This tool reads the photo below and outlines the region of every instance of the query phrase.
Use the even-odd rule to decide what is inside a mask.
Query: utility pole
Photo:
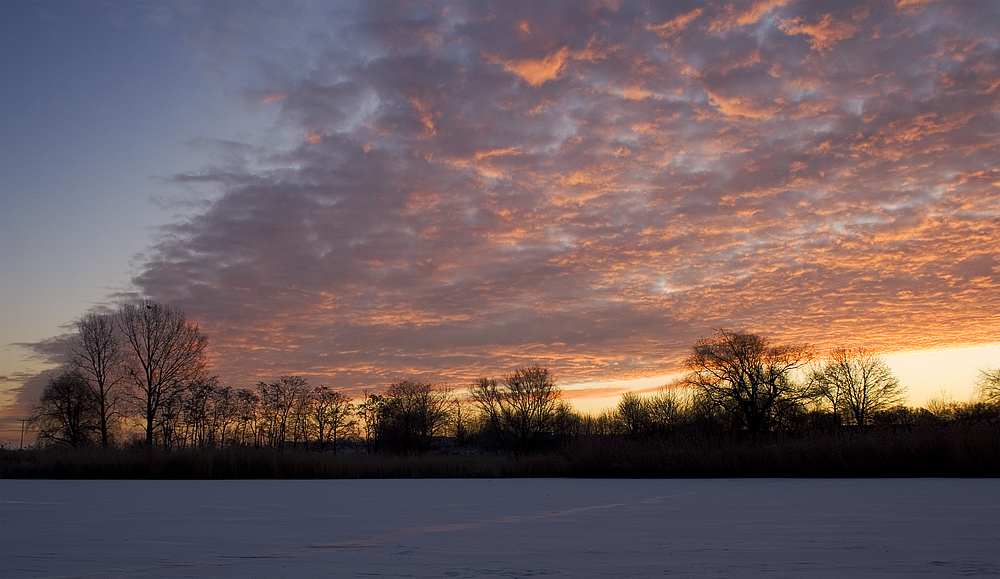
[[[21,426],[20,443],[19,450],[23,450],[23,445],[25,425],[28,420],[31,420],[29,419],[16,419],[21,422]]]

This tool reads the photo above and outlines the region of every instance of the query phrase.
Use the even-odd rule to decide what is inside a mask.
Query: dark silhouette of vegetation
[[[157,418],[165,419],[168,427],[179,406],[178,398],[189,383],[202,377],[206,363],[207,338],[195,325],[188,323],[183,311],[152,301],[145,301],[138,304],[125,304],[118,310],[117,319],[127,354],[125,369],[134,387],[134,398],[145,421],[145,443],[152,445]],[[169,443],[170,431],[165,434],[165,443]]]
[[[988,368],[979,370],[980,374],[977,380],[976,389],[976,394],[979,400],[986,404],[995,405],[1000,404],[1000,368]]]
[[[101,417],[99,401],[84,377],[72,371],[66,371],[49,379],[34,410],[31,421],[37,432],[38,439],[45,442],[54,442],[76,447],[84,446],[92,442],[94,435],[101,432]]]
[[[343,393],[324,386],[311,387],[305,377],[289,375],[258,383],[255,389],[229,387],[204,374],[204,340],[192,325],[175,325],[193,338],[191,367],[165,383],[150,430],[148,408],[138,403],[135,415],[115,414],[116,420],[134,420],[133,441],[106,436],[107,415],[99,403],[98,372],[79,372],[80,359],[48,382],[31,423],[37,432],[37,447],[26,451],[0,450],[0,477],[276,477],[663,476],[667,477],[780,476],[1000,476],[1000,403],[994,395],[996,371],[982,370],[977,399],[969,403],[932,399],[923,410],[902,406],[902,387],[877,355],[867,350],[835,349],[828,358],[807,368],[812,352],[807,346],[781,346],[755,334],[720,329],[715,338],[698,340],[686,362],[690,373],[651,394],[625,393],[614,407],[596,415],[580,415],[564,399],[550,372],[542,366],[522,367],[497,379],[479,378],[462,394],[413,379],[396,380],[379,393],[367,392],[357,404]],[[106,351],[134,380],[138,361]],[[105,394],[129,385],[109,377]],[[133,392],[147,392],[132,381]]]
[[[690,371],[689,382],[724,413],[736,428],[757,436],[781,425],[785,419],[800,409],[810,397],[809,390],[794,380],[793,373],[808,363],[811,357],[811,349],[805,346],[772,345],[767,338],[754,334],[721,329],[716,338],[698,340],[684,365]]]
[[[113,431],[120,416],[118,407],[121,386],[126,376],[125,371],[126,353],[122,346],[121,336],[117,329],[114,316],[94,313],[85,316],[76,323],[77,334],[69,343],[70,365],[78,376],[84,379],[93,392],[97,406],[99,421],[101,445],[106,448],[110,445]]]
[[[833,350],[828,359],[812,370],[810,378],[817,395],[829,403],[835,416],[843,418],[847,424],[865,425],[870,423],[872,415],[902,404],[906,397],[906,390],[881,358],[872,350],[861,348],[856,349],[838,348]]]
[[[499,381],[491,378],[478,378],[470,388],[470,397],[481,413],[490,433],[504,450],[518,454],[530,452],[540,447],[564,428],[571,413],[570,409],[561,399],[561,392],[546,368],[535,365],[519,369],[502,377]]]
[[[412,380],[403,380],[392,383],[383,395],[384,402],[380,408],[380,436],[384,439],[379,443],[382,447],[405,456],[414,453],[421,453],[430,449],[432,437],[444,433],[443,429],[449,417],[450,406],[447,394],[443,391],[435,389],[431,384]]]

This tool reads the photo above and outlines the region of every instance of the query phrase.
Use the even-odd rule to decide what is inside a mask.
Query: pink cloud
[[[243,54],[245,94],[282,93],[277,135],[307,135],[296,145],[229,146],[217,165],[177,179],[217,182],[223,193],[204,211],[167,227],[134,279],[140,292],[182,307],[211,335],[214,369],[235,386],[292,372],[358,392],[407,375],[460,386],[476,377],[535,362],[549,365],[564,382],[617,379],[676,371],[694,340],[718,327],[739,327],[788,340],[892,348],[993,340],[1000,302],[999,181],[996,167],[998,52],[991,27],[997,9],[988,3],[936,3],[910,14],[876,2],[709,4],[622,2],[614,6],[577,3],[317,4],[318,15],[247,19],[235,30],[206,18],[206,57],[222,65]],[[246,29],[279,36],[264,55]]]

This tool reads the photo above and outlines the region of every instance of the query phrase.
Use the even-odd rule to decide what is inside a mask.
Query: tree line
[[[777,344],[758,334],[724,329],[695,343],[684,364],[688,374],[648,396],[625,392],[615,407],[595,416],[578,414],[565,399],[549,370],[538,365],[520,368],[496,378],[480,377],[459,391],[408,378],[391,383],[383,392],[365,392],[360,402],[324,385],[311,386],[305,377],[288,375],[248,388],[225,386],[206,372],[208,338],[177,309],[152,301],[122,305],[115,313],[87,315],[77,322],[67,366],[47,382],[31,418],[39,443],[106,447],[123,444],[129,420],[143,430],[138,443],[169,449],[243,447],[316,450],[337,453],[346,448],[367,453],[421,454],[446,445],[523,455],[581,436],[622,436],[667,439],[674,437],[737,435],[756,441],[778,431],[867,427],[881,423],[906,424],[920,414],[904,406],[906,390],[874,350],[839,348],[821,359],[809,346]],[[963,410],[1000,415],[1000,370],[982,370],[978,386],[978,402]]]

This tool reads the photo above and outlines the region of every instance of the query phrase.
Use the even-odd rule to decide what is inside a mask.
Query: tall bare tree
[[[810,396],[810,390],[794,381],[793,373],[808,363],[812,356],[812,350],[806,346],[772,345],[768,339],[756,334],[720,329],[716,338],[704,338],[697,341],[690,356],[684,362],[690,372],[688,381],[702,392],[710,401],[723,409],[737,427],[755,436],[771,430]]]
[[[857,425],[864,425],[869,423],[873,414],[906,402],[906,390],[880,356],[873,350],[862,348],[837,348],[830,353],[829,357],[810,373],[810,379],[817,394],[831,404],[834,413]]]
[[[477,379],[470,388],[470,397],[485,417],[490,429],[503,447],[516,453],[528,452],[535,448],[547,437],[557,430],[563,409],[560,404],[561,392],[546,368],[537,365],[516,370],[499,380],[487,378]]]
[[[154,430],[160,410],[180,394],[187,385],[203,375],[207,361],[207,338],[196,325],[187,322],[185,314],[181,310],[153,301],[146,300],[137,304],[126,304],[120,307],[117,318],[128,355],[127,373],[133,386],[138,407],[145,422],[145,442],[151,445],[154,439]]]
[[[124,363],[126,358],[114,317],[110,315],[92,313],[86,315],[76,323],[77,334],[70,342],[70,362],[75,372],[85,380],[95,395],[99,416],[101,445],[106,448],[110,443],[110,432],[118,416],[119,389],[126,376]]]

